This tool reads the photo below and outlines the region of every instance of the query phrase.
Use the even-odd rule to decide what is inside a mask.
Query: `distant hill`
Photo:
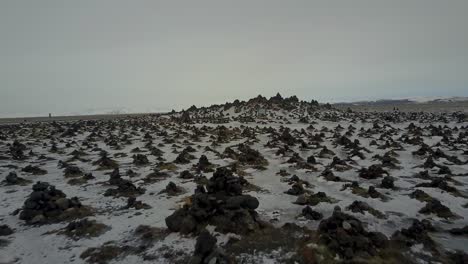
[[[388,105],[415,104],[419,104],[426,103],[424,104],[433,103],[442,103],[463,102],[468,101],[468,97],[451,97],[445,98],[423,97],[413,97],[415,98],[395,99],[391,99],[371,100],[367,101],[345,102],[335,103],[332,105],[339,106],[344,106],[348,105],[363,106]]]

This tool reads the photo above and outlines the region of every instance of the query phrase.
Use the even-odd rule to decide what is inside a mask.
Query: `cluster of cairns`
[[[19,215],[20,219],[25,221],[29,224],[42,224],[56,222],[68,219],[80,217],[90,214],[90,208],[83,206],[77,197],[75,197],[68,199],[62,191],[56,189],[56,187],[45,182],[37,182],[32,187],[33,191],[24,203]]]
[[[214,225],[218,232],[227,233],[245,234],[260,229],[263,223],[259,219],[255,210],[259,205],[259,201],[254,197],[242,194],[242,182],[240,178],[233,175],[232,171],[225,167],[221,167],[216,170],[205,186],[199,185],[190,199],[190,203],[186,204],[181,208],[177,210],[164,221],[171,232],[178,232],[186,234],[191,233],[198,233],[208,225]]]
[[[390,122],[399,123],[414,120],[425,122],[448,122],[467,117],[418,113],[383,113],[333,112],[324,114],[311,112],[306,115],[291,112],[287,117],[280,117],[270,113],[264,115],[269,121],[285,124],[292,118],[309,125],[306,129],[272,128],[228,128],[224,126],[199,128],[172,123],[161,126],[151,124],[150,119],[130,119],[130,123],[92,121],[52,124],[50,130],[42,129],[49,143],[43,142],[43,149],[50,148],[50,152],[62,154],[69,153],[69,147],[80,144],[72,139],[86,131],[92,131],[81,143],[83,148],[96,153],[101,152],[99,159],[93,163],[100,169],[114,170],[110,176],[109,184],[115,187],[106,191],[105,195],[129,197],[123,209],[150,209],[149,205],[137,200],[136,196],[144,193],[144,189],[135,186],[133,182],[122,178],[118,169],[118,163],[98,146],[99,140],[112,150],[119,150],[140,134],[144,132],[145,151],[135,148],[131,151],[134,166],[142,166],[150,163],[148,157],[140,153],[149,151],[160,163],[154,174],[161,179],[171,176],[160,165],[169,166],[175,164],[165,162],[162,151],[153,145],[154,134],[163,139],[158,148],[171,143],[175,154],[180,143],[186,146],[207,136],[213,148],[206,147],[204,151],[213,153],[220,157],[229,157],[242,165],[265,166],[267,161],[260,152],[250,147],[250,143],[259,141],[258,135],[267,135],[272,139],[264,146],[278,149],[277,153],[293,168],[319,171],[315,167],[326,167],[319,176],[328,181],[345,183],[342,190],[351,189],[353,193],[368,198],[385,198],[375,187],[395,191],[395,180],[386,170],[398,169],[400,164],[396,151],[404,150],[405,143],[412,145],[414,158],[421,159],[422,168],[429,170],[419,173],[416,177],[426,181],[413,186],[417,188],[435,188],[464,199],[462,188],[454,178],[457,167],[468,163],[459,157],[468,154],[468,150],[463,150],[468,133],[460,132],[457,137],[455,133],[467,127],[432,126],[418,126],[412,123],[406,128],[400,129],[392,126]],[[186,204],[165,220],[170,231],[186,234],[199,234],[191,263],[230,263],[221,249],[216,246],[216,238],[204,229],[208,225],[215,226],[217,231],[246,234],[261,228],[266,225],[257,218],[258,199],[241,193],[246,181],[242,178],[233,176],[237,169],[218,168],[209,181],[202,173],[214,172],[215,166],[202,154],[197,163],[180,173],[180,179],[194,180],[199,185]],[[358,219],[336,209],[331,217],[321,222],[318,231],[320,241],[341,258],[349,261],[374,256],[387,247],[388,241],[384,234],[366,231]],[[20,212],[20,218],[31,224],[49,223],[71,218],[88,213],[76,198],[67,199],[64,193],[45,183],[37,182]],[[323,215],[312,207],[321,202],[334,202],[324,192],[312,193],[306,188],[309,184],[293,175],[288,181],[291,187],[286,193],[297,197],[297,204],[303,205],[300,216],[313,221],[323,220]],[[350,182],[333,174],[356,167],[356,158],[365,159],[369,151],[355,136],[371,139],[370,146],[386,152],[371,158],[379,163],[359,171],[359,178],[381,181],[364,189],[356,182]],[[426,220],[415,220],[411,226],[395,232],[390,242],[398,241],[407,248],[418,244],[435,245],[428,234],[436,229]],[[285,99],[278,95],[269,99],[260,96],[247,102],[236,101],[222,106],[226,110],[233,106],[238,110],[242,107],[261,105],[267,109],[292,109],[297,105],[304,105],[294,97]],[[418,213],[447,218],[457,217],[440,201],[417,189],[411,193],[410,197],[426,203]],[[31,152],[27,154],[27,147],[15,138],[26,138],[24,133],[10,133],[0,132],[0,140],[16,139],[8,144],[5,152],[12,159],[20,161],[37,156]],[[79,168],[70,164],[75,161],[89,162],[81,157],[86,154],[81,149],[68,154],[71,158],[60,164],[66,178],[87,180],[95,178],[90,174],[86,174]],[[191,107],[175,120],[185,123],[206,122],[216,123],[222,118],[204,108]],[[352,126],[316,129],[313,119],[334,121],[349,120],[353,123],[375,120],[370,128],[358,130]],[[93,221],[86,219],[72,222],[64,229],[68,232],[75,233],[95,228]],[[383,215],[363,201],[355,201],[345,209],[355,213],[369,212],[379,217]],[[194,147],[185,147],[173,163],[188,164],[195,160]],[[12,172],[3,179],[3,185],[27,185],[29,181]],[[180,195],[185,190],[170,181],[162,192],[171,195]],[[222,154],[216,150],[221,144],[247,138],[246,143],[226,148]],[[48,173],[38,166],[28,165],[21,171],[38,175]],[[468,226],[446,230],[453,235],[468,235]],[[0,236],[8,236],[14,232],[11,228],[0,224]],[[441,141],[431,146],[423,142],[429,137],[442,137]],[[114,153],[113,158],[127,157],[127,152]],[[300,154],[314,149],[314,154],[306,158]],[[326,141],[332,142],[333,150],[321,144]],[[133,177],[138,174],[129,169],[125,176]],[[459,263],[468,263],[465,256],[458,256]],[[319,107],[318,102],[306,103],[308,107]],[[283,169],[279,174],[283,176],[291,175]],[[247,122],[256,120],[252,117],[242,119]],[[45,161],[48,157],[41,155],[38,160]],[[175,130],[174,136],[165,130]],[[29,126],[33,132],[39,127]],[[21,130],[13,126],[10,131]],[[439,175],[433,178],[429,172]],[[324,159],[318,163],[316,157]],[[1,155],[0,159],[9,159]]]

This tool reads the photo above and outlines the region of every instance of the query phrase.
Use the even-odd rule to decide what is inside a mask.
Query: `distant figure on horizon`
[[[49,113],[49,118],[51,118],[51,113]]]

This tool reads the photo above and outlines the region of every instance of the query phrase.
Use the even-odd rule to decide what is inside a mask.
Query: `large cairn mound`
[[[365,230],[361,222],[356,218],[344,213],[338,208],[336,208],[331,217],[322,221],[319,226],[319,230],[320,239],[329,249],[338,254],[342,258],[350,260],[356,258],[361,258],[365,259],[378,254],[378,250],[386,247],[388,243],[387,237],[381,233],[375,232],[369,232]]]
[[[192,233],[198,233],[205,228],[208,224],[216,227],[216,231],[223,233],[227,233],[246,234],[262,227],[262,223],[259,219],[255,210],[259,205],[259,201],[254,197],[242,194],[242,187],[241,178],[233,175],[232,171],[224,167],[217,169],[209,180],[206,186],[206,191],[203,186],[198,186],[194,195],[191,196],[191,203],[185,205],[166,218],[166,224],[171,232],[180,232],[185,234]]]
[[[19,218],[26,221],[29,224],[44,224],[58,222],[71,219],[83,217],[88,215],[92,212],[89,207],[83,206],[77,197],[75,197],[68,199],[64,193],[48,183],[44,182],[38,182],[32,186],[33,191],[23,205]]]

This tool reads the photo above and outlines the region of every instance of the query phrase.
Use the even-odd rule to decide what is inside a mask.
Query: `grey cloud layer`
[[[124,107],[137,111],[177,108],[221,102],[237,98],[244,99],[259,94],[272,95],[278,91],[286,95],[295,94],[302,98],[329,101],[391,97],[468,95],[468,1],[402,0],[390,1],[152,1],[0,1],[0,115],[83,112],[92,108],[110,109]]]

